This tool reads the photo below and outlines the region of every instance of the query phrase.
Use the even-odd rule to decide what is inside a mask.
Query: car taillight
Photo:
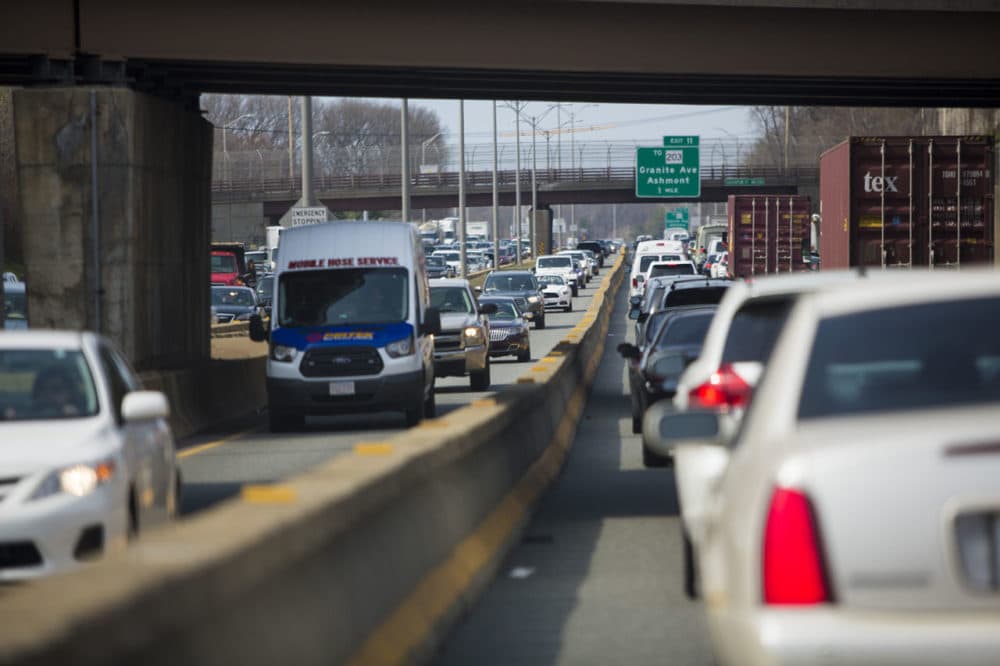
[[[753,388],[738,375],[730,364],[724,364],[715,372],[711,375],[707,381],[690,391],[689,399],[693,407],[713,409],[744,407],[749,403]]]
[[[763,552],[763,601],[769,605],[812,605],[831,601],[822,561],[818,534],[812,508],[807,497],[800,491],[778,487],[772,494],[764,533]]]
[[[632,286],[633,288],[637,288],[638,286],[638,280],[635,278],[633,278],[632,281]]]

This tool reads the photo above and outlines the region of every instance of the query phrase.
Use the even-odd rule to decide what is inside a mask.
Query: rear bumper
[[[763,610],[741,618],[725,618],[710,610],[708,623],[719,664],[760,665],[813,664],[817,665],[876,664],[887,666],[911,666],[949,664],[1000,664],[1000,614],[986,610],[979,612],[931,613],[847,612],[825,607],[815,609]]]
[[[368,378],[344,379],[332,378],[315,381],[267,378],[269,408],[276,412],[291,412],[312,415],[331,415],[360,412],[399,411],[411,407],[415,402],[423,400],[427,380],[423,371],[416,371]],[[356,394],[349,396],[330,396],[330,383],[353,380]]]

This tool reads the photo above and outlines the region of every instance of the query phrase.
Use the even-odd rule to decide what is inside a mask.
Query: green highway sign
[[[686,207],[680,207],[665,213],[665,229],[678,229],[689,230],[690,210]]]
[[[761,177],[757,178],[738,178],[732,177],[730,178],[725,178],[724,183],[725,186],[734,186],[738,187],[747,186],[765,186],[765,178]]]
[[[697,198],[701,196],[700,177],[700,161],[698,137],[664,137],[665,147],[640,147],[636,149],[636,172],[635,188],[636,198]]]

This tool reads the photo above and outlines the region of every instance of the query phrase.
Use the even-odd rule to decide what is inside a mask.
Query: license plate
[[[331,382],[329,385],[329,394],[332,396],[340,396],[355,395],[355,382]]]

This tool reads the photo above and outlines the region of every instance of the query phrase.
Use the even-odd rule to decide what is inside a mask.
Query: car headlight
[[[533,304],[538,303],[540,299],[536,296],[530,296],[527,298],[527,302]]]
[[[470,326],[465,328],[462,334],[464,342],[464,346],[473,346],[483,344],[483,334],[479,327]]]
[[[414,352],[413,336],[409,336],[409,337],[387,344],[385,348],[388,355],[393,358],[397,358],[412,355]]]
[[[49,474],[39,485],[31,495],[30,500],[37,500],[61,493],[65,493],[77,497],[84,497],[90,494],[100,486],[108,483],[113,479],[116,469],[116,463],[112,458],[94,463],[83,463],[56,470]]]
[[[283,362],[291,362],[294,360],[296,353],[296,348],[274,344],[272,348],[271,353],[271,358],[276,361]]]

